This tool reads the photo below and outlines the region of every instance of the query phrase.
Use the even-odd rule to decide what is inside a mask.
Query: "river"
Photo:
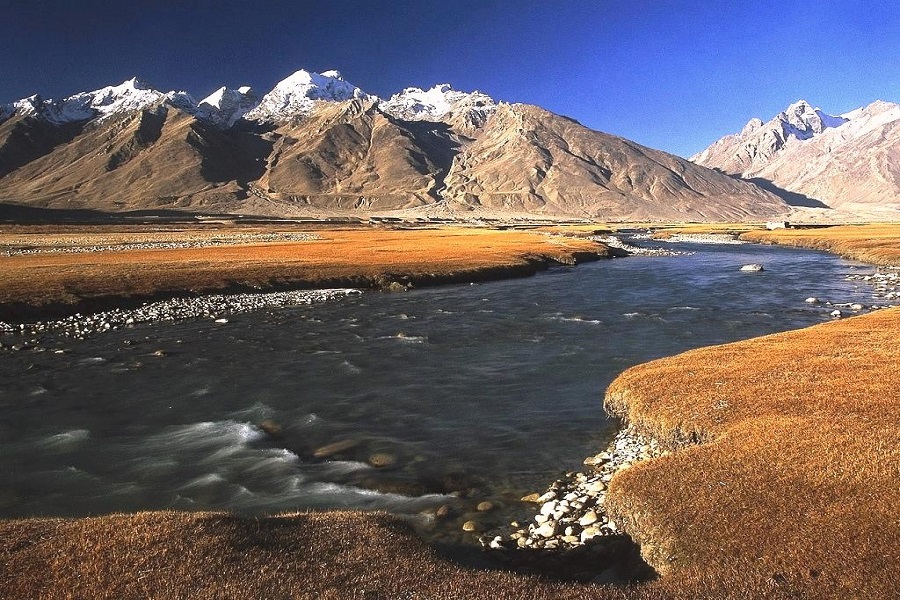
[[[874,269],[819,252],[753,245],[705,245],[681,243],[670,246],[693,254],[673,257],[631,257],[551,270],[529,278],[390,293],[368,292],[325,303],[232,315],[226,324],[203,319],[145,325],[97,334],[84,341],[46,335],[37,349],[0,351],[0,517],[79,516],[150,509],[224,509],[250,514],[347,508],[378,509],[417,516],[448,504],[453,515],[443,530],[455,530],[480,501],[489,500],[497,507],[495,522],[522,510],[518,497],[542,489],[562,471],[578,469],[584,457],[603,449],[617,428],[602,412],[602,392],[617,374],[632,365],[698,347],[803,327],[829,320],[829,308],[804,302],[809,295],[837,302],[871,303],[871,290],[844,277]],[[746,263],[764,264],[763,272],[740,272]],[[322,448],[337,441],[347,447],[332,454]],[[416,517],[425,528],[432,519]]]

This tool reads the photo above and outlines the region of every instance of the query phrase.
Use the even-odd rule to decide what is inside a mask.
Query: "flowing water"
[[[501,509],[493,519],[507,518],[522,494],[541,490],[562,471],[579,468],[584,457],[604,449],[617,425],[605,417],[601,406],[604,387],[627,366],[690,349],[829,321],[827,308],[803,302],[809,295],[838,302],[870,302],[870,291],[845,280],[846,275],[872,269],[825,254],[774,247],[671,245],[695,254],[675,257],[633,257],[552,270],[531,278],[385,294],[372,292],[322,304],[233,315],[226,324],[195,320],[147,325],[95,335],[84,341],[46,336],[38,350],[0,352],[0,517],[43,515],[77,516],[148,509],[223,509],[252,514],[311,509],[364,508],[416,515],[449,503],[456,517],[445,529],[455,531],[477,503],[488,498]],[[316,449],[344,441],[342,450],[315,457]],[[765,272],[740,272],[741,264],[763,263]],[[371,467],[372,458],[389,466]]]

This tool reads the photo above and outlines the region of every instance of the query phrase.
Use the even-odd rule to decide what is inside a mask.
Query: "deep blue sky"
[[[0,0],[0,104],[36,93],[53,98],[117,83],[136,75],[162,90],[183,89],[200,99],[221,85],[251,85],[262,93],[300,67],[315,71],[339,68],[346,79],[370,93],[386,97],[408,86],[428,87],[445,81],[466,92],[477,88],[503,101],[533,103],[574,118],[588,126],[687,157],[727,133],[737,131],[753,115],[768,119],[801,97],[829,112],[840,113],[879,99],[900,102],[900,7],[895,0],[754,1],[710,0],[477,1],[427,0],[194,1]]]

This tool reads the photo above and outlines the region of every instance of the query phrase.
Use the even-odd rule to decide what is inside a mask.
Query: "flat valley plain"
[[[900,567],[900,371],[900,309],[886,309],[805,329],[692,351],[627,369],[606,390],[607,409],[674,452],[622,471],[609,483],[608,510],[641,545],[645,559],[662,575],[654,581],[627,587],[554,582],[524,575],[465,569],[438,556],[397,520],[384,514],[331,512],[244,519],[221,513],[146,513],[79,519],[25,519],[0,522],[0,596],[15,598],[257,597],[262,598],[558,598],[896,598]],[[584,238],[600,225],[551,232],[456,228],[404,230],[383,228],[275,228],[277,232],[313,234],[299,241],[260,242],[251,236],[272,233],[273,227],[211,229],[204,227],[146,230],[3,227],[0,241],[13,255],[0,258],[0,304],[8,315],[70,310],[97,302],[182,293],[354,284],[385,289],[526,274],[555,262],[569,264],[607,253],[603,246]],[[866,225],[803,230],[747,231],[744,239],[822,249],[874,264],[900,266],[900,225]],[[171,242],[175,239],[204,246],[77,253],[15,253],[44,244],[103,246]],[[718,228],[688,227],[693,232]]]

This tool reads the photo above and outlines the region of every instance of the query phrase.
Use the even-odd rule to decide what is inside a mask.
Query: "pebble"
[[[476,507],[477,512],[488,512],[494,510],[495,506],[492,502],[488,501],[481,501]]]
[[[716,244],[739,245],[746,243],[732,234],[674,234],[668,238],[660,241],[677,242],[687,242],[703,244]]]
[[[462,530],[468,532],[478,532],[481,528],[479,523],[470,519],[469,521],[464,522],[462,526]]]
[[[593,524],[597,522],[599,518],[594,510],[589,510],[579,519],[578,523],[582,526],[588,526]]]
[[[555,536],[557,532],[557,524],[552,521],[547,521],[535,530],[534,533],[536,535],[545,538],[551,538]]]
[[[368,457],[368,463],[372,466],[378,468],[386,468],[392,466],[396,463],[396,457],[387,453],[375,453]]]

